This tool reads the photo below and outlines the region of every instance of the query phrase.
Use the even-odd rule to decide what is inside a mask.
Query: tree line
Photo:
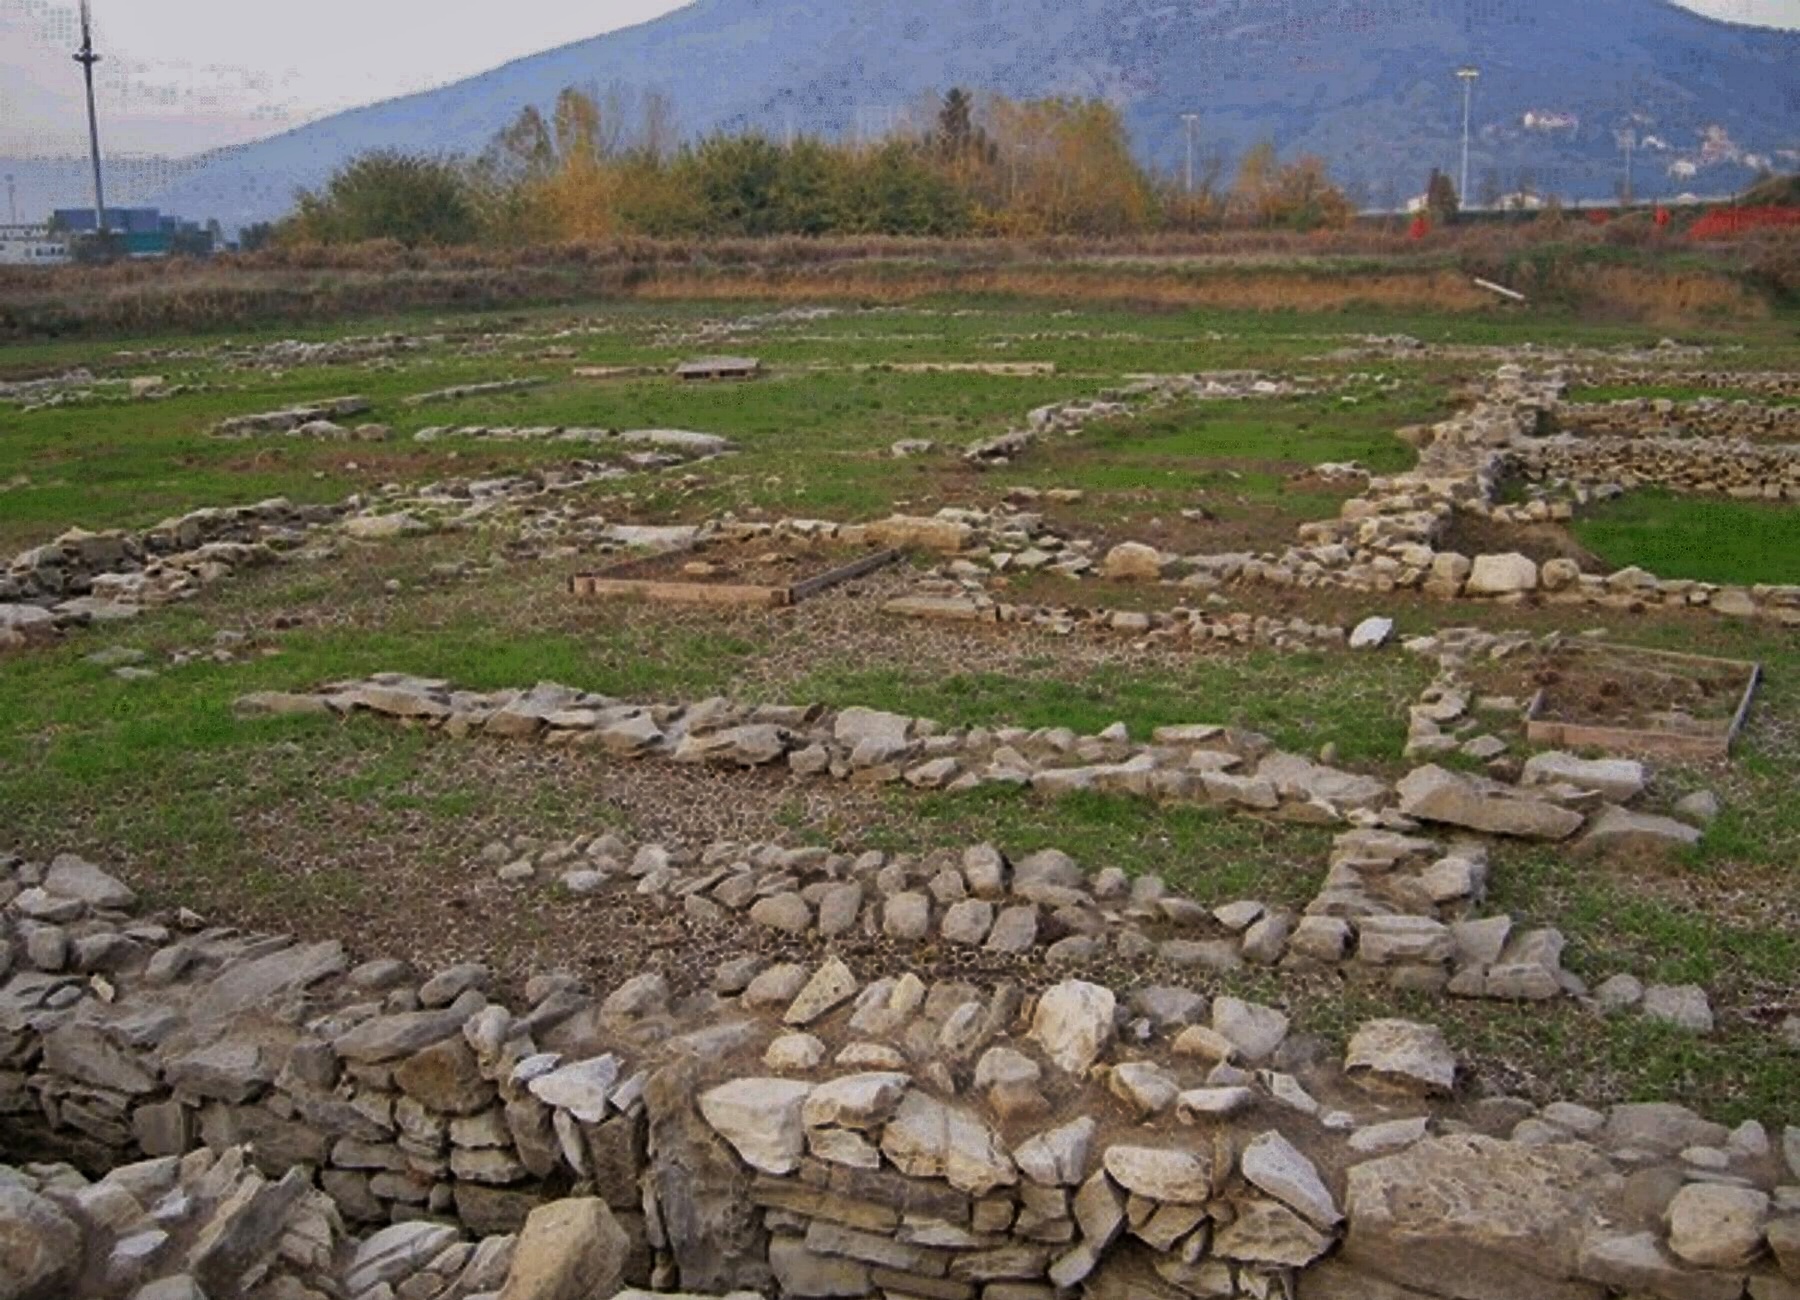
[[[380,150],[351,160],[317,191],[302,191],[293,214],[270,228],[246,232],[247,243],[334,244],[389,239],[411,246],[512,245],[636,236],[673,239],[778,236],[976,236],[1111,235],[1234,227],[1310,230],[1348,225],[1355,207],[1315,155],[1283,161],[1271,141],[1253,147],[1228,180],[1221,159],[1211,157],[1197,173],[1152,174],[1133,157],[1123,119],[1112,105],[1093,99],[1016,100],[955,89],[931,103],[922,128],[894,130],[872,140],[832,141],[808,134],[782,140],[754,128],[680,142],[671,105],[663,97],[612,90],[603,95],[572,88],[561,93],[548,116],[528,106],[472,161]]]

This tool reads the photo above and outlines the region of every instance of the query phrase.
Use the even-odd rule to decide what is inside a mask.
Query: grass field
[[[85,852],[126,869],[157,902],[195,906],[216,919],[453,957],[477,954],[517,971],[559,960],[554,900],[527,901],[487,935],[457,922],[480,845],[499,835],[767,836],[901,851],[991,839],[1016,852],[1057,845],[1088,865],[1156,873],[1210,903],[1248,896],[1297,908],[1319,888],[1329,830],[1097,794],[1052,802],[1016,793],[924,794],[735,776],[708,781],[663,765],[454,740],[365,720],[239,722],[231,702],[252,689],[295,690],[391,668],[487,689],[551,680],[639,700],[729,698],[890,708],[955,724],[1150,729],[1171,722],[1233,723],[1369,773],[1403,775],[1407,714],[1436,665],[1398,650],[1362,657],[909,623],[879,614],[879,598],[919,581],[925,560],[778,614],[575,602],[562,584],[602,559],[583,545],[527,540],[506,525],[371,545],[241,575],[183,603],[0,660],[0,850]],[[558,505],[633,523],[792,515],[849,519],[1023,500],[1098,545],[1146,536],[1182,550],[1280,549],[1353,492],[1309,477],[1312,466],[1347,460],[1390,474],[1414,461],[1394,429],[1447,416],[1485,362],[1322,360],[1360,335],[1409,334],[1430,343],[1652,347],[1670,328],[1541,314],[1345,310],[1328,314],[1103,307],[985,296],[803,313],[758,303],[662,302],[352,322],[293,334],[315,340],[400,330],[436,340],[377,362],[275,369],[232,362],[219,336],[45,343],[0,348],[0,378],[88,367],[103,377],[154,375],[205,389],[163,401],[97,401],[31,412],[0,405],[0,552],[42,543],[69,527],[137,527],[192,508],[279,496],[323,502],[373,488],[567,463],[568,446],[411,437],[424,426],[483,424],[690,428],[731,437],[735,455],[594,487]],[[1791,629],[1715,618],[1550,606],[1445,605],[1412,593],[1169,589],[1152,594],[1230,610],[1345,623],[1386,612],[1407,636],[1457,624],[1580,634],[1759,660],[1767,681],[1730,765],[1657,765],[1651,807],[1706,787],[1727,805],[1696,853],[1642,868],[1578,862],[1560,850],[1497,848],[1490,906],[1565,932],[1574,971],[1704,983],[1721,1025],[1704,1040],[1629,1018],[1599,1021],[1568,1002],[1526,1009],[1410,996],[1278,972],[1231,976],[1229,987],[1279,994],[1301,1025],[1331,1037],[1372,1014],[1438,1019],[1488,1083],[1541,1096],[1685,1100],[1720,1118],[1800,1119],[1794,1054],[1775,1031],[1781,1008],[1799,1009],[1800,651]],[[1570,538],[1610,565],[1731,583],[1795,581],[1800,542],[1796,506],[1711,502],[1641,491],[1583,514]],[[1019,426],[1034,406],[1114,388],[1134,374],[1246,368],[1330,380],[1323,396],[1180,404],[1042,440],[1012,464],[979,471],[961,462],[963,445]],[[372,444],[212,437],[218,419],[349,392],[367,396],[395,436]],[[683,387],[664,375],[582,381],[578,365],[665,365],[707,352],[757,355],[769,374],[749,384]],[[1741,369],[1793,367],[1793,319],[1781,316],[1693,329]],[[416,408],[405,397],[454,384],[531,375],[552,382],[517,394]],[[896,362],[1054,362],[1055,374],[1026,377],[901,372]],[[155,676],[125,681],[90,655],[135,649]],[[246,637],[225,663],[209,657],[221,630]],[[933,440],[936,453],[895,460],[892,443]],[[262,329],[231,336],[232,350],[290,336]],[[1081,491],[1054,507],[1022,489]],[[1477,690],[1506,666],[1471,664]],[[1015,591],[1056,599],[1050,579]]]
[[[1664,577],[1742,584],[1784,584],[1800,581],[1800,513],[1792,504],[1737,501],[1680,496],[1662,491],[1639,491],[1584,509],[1571,530],[1582,545],[1615,569],[1635,565]]]

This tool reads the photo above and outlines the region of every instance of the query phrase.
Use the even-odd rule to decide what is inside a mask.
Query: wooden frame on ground
[[[1606,643],[1579,643],[1566,648],[1584,653],[1603,652],[1623,657],[1638,657],[1742,671],[1745,684],[1731,719],[1715,721],[1708,730],[1695,732],[1649,727],[1627,727],[1563,721],[1543,716],[1547,705],[1548,689],[1537,690],[1526,712],[1526,738],[1531,744],[1576,748],[1584,748],[1692,759],[1727,759],[1747,717],[1762,674],[1761,663]]]
[[[645,561],[637,559],[594,574],[578,574],[570,579],[570,592],[578,597],[597,598],[636,597],[663,602],[772,608],[790,606],[831,587],[861,577],[897,561],[902,553],[896,549],[885,549],[867,554],[784,586],[743,583],[686,581],[675,578],[633,578],[628,573]],[[662,560],[671,555],[703,555],[704,547],[694,546],[651,558]]]

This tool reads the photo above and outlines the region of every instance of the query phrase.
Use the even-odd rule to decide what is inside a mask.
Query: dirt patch
[[[1527,700],[1542,689],[1545,699],[1539,714],[1543,719],[1585,724],[1649,729],[1715,731],[1734,718],[1749,680],[1750,666],[1595,649],[1565,649],[1513,668],[1488,684],[1503,693]]]
[[[1503,523],[1464,511],[1455,514],[1449,533],[1439,549],[1457,552],[1471,557],[1484,554],[1520,553],[1541,564],[1553,559],[1572,559],[1586,571],[1605,571],[1610,567],[1581,545],[1564,525],[1552,523],[1517,524]]]
[[[497,477],[522,470],[517,455],[455,453],[369,442],[332,445],[284,439],[220,462],[209,462],[196,457],[185,458],[191,467],[206,464],[231,473],[260,473],[290,458],[296,450],[308,453],[308,462],[327,475],[368,476],[377,482],[424,483],[453,472],[459,478]]]
[[[1043,514],[1048,526],[1061,536],[1095,541],[1098,556],[1120,542],[1137,541],[1181,555],[1279,551],[1294,544],[1298,526],[1316,515],[1310,501],[1307,510],[1293,514],[1267,501],[1218,490],[1199,494],[1186,506],[1177,506],[1151,492],[1089,493],[1080,503],[1032,505],[1028,508]],[[1339,483],[1332,487],[1342,500],[1354,494]]]
[[[784,538],[720,542],[630,560],[594,573],[596,578],[706,585],[740,585],[784,588],[881,553],[878,547],[851,547],[833,543]]]

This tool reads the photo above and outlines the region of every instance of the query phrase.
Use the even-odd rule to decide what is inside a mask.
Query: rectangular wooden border
[[[672,603],[775,608],[789,606],[829,588],[867,574],[899,560],[901,552],[895,548],[869,554],[784,587],[744,584],[720,584],[657,579],[608,578],[605,572],[576,575],[570,579],[570,593],[579,597],[604,598],[631,596]],[[701,554],[704,548],[688,547],[672,554]]]
[[[636,596],[660,602],[717,605],[779,607],[791,603],[790,589],[746,584],[721,584],[633,579],[609,579],[596,575],[577,575],[571,579],[571,593],[578,596],[597,598]]]
[[[1727,759],[1747,719],[1762,673],[1761,663],[1686,653],[1600,643],[1579,643],[1569,648],[1585,651],[1601,650],[1619,654],[1742,668],[1747,672],[1746,685],[1733,716],[1722,732],[1712,735],[1694,735],[1669,731],[1573,723],[1541,718],[1547,692],[1541,688],[1534,696],[1526,712],[1526,739],[1533,744],[1582,747],[1702,759]]]

